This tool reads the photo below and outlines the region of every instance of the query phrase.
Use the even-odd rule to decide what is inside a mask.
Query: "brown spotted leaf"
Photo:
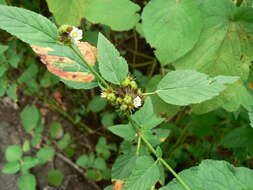
[[[88,89],[97,86],[97,82],[95,80],[95,76],[86,68],[85,64],[83,64],[82,60],[78,59],[78,56],[76,56],[72,49],[67,46],[56,45],[52,47],[46,47],[32,46],[32,48],[40,58],[42,62],[46,65],[47,69],[53,74],[57,76],[66,84],[73,88],[80,89]],[[82,54],[84,59],[89,65],[94,66],[96,62],[96,47],[93,46],[86,42],[77,42],[76,45]]]
[[[113,182],[113,190],[123,190],[124,185],[124,181],[120,180],[116,180],[114,181]]]

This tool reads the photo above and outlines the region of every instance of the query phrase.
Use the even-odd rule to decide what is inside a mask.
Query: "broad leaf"
[[[22,149],[20,146],[16,145],[11,145],[13,146],[9,146],[6,150],[5,155],[6,160],[10,162],[12,162],[20,160],[23,154]]]
[[[126,180],[130,175],[136,164],[136,159],[138,158],[135,154],[131,153],[127,154],[125,154],[118,157],[113,165],[112,170],[112,179],[115,180]]]
[[[20,115],[22,124],[26,132],[29,132],[37,127],[38,127],[40,120],[40,116],[41,118],[39,110],[34,106],[31,106],[27,105],[22,111]]]
[[[103,77],[110,82],[114,83],[115,84],[119,84],[127,77],[128,73],[128,66],[126,60],[122,57],[120,55],[116,48],[114,47],[112,43],[108,40],[100,33],[98,39],[98,52],[99,70]]]
[[[142,16],[143,23],[142,27],[146,39],[156,50],[156,55],[162,64],[164,65],[176,60],[184,55],[190,50],[192,49],[195,44],[198,40],[202,27],[202,21],[199,9],[197,5],[197,1],[181,0],[180,1],[174,0],[156,0],[154,1],[150,1],[145,7]]]
[[[32,44],[40,46],[48,46],[48,45],[56,43],[57,39],[57,29],[55,25],[50,21],[46,18],[40,15],[25,9],[21,8],[12,7],[3,5],[0,5],[0,28],[5,30],[13,35],[17,36],[19,38],[23,41]]]
[[[212,98],[213,97],[218,96],[220,92],[221,92],[226,88],[225,84],[229,84],[233,83],[238,80],[238,77],[220,76],[213,78],[209,78],[208,75],[194,71],[188,70],[180,70],[178,71],[174,71],[170,72],[162,79],[158,85],[157,90],[158,95],[166,102],[171,104],[180,105],[186,105],[199,103]]]
[[[37,153],[36,155],[40,162],[43,163],[53,160],[55,152],[53,148],[49,147],[45,147],[45,148],[40,149]]]
[[[251,9],[246,11],[236,7],[230,0],[205,0],[199,2],[203,20],[204,22],[203,31],[201,34],[200,39],[193,49],[182,58],[173,63],[176,69],[193,69],[207,74],[211,76],[224,75],[237,76],[241,76],[241,83],[247,79],[249,71],[250,61],[252,61],[252,37],[253,25],[247,21],[250,17],[246,17],[238,13],[243,11],[246,14],[252,14]],[[239,82],[237,85],[229,89],[214,101],[206,102],[202,104],[198,113],[204,113],[215,109],[224,104],[230,104],[228,111],[235,111],[240,106],[240,102],[238,102],[238,97],[241,97],[242,91],[236,89],[241,88],[241,84]]]
[[[95,77],[84,64],[83,61],[86,61],[88,65],[94,66],[96,62],[96,48],[88,43],[86,42],[77,42],[73,49],[68,46],[56,45],[49,47],[45,47],[47,48],[36,46],[32,46],[32,48],[40,57],[42,62],[46,65],[48,70],[52,73],[60,78],[62,82],[73,88],[78,89],[87,89],[94,88],[97,84],[96,80],[95,82]],[[75,51],[80,51],[83,57],[83,60],[77,55]]]
[[[142,129],[146,130],[151,129],[162,123],[164,120],[164,118],[161,118],[155,115],[153,110],[153,106],[152,102],[150,98],[146,98],[144,106],[133,115],[131,116],[133,120],[139,124],[142,128]]]
[[[146,156],[141,156],[143,157],[139,157],[136,162],[136,165],[126,183],[125,182],[124,190],[141,190],[139,189],[145,190],[149,188],[157,182],[159,178],[159,168],[155,162],[150,157]]]
[[[136,133],[132,125],[130,123],[128,124],[115,125],[108,128],[110,131],[116,135],[117,135],[123,138],[128,141],[131,141],[135,139],[136,137]]]
[[[50,172],[49,170],[48,176],[48,180],[51,185],[58,186],[62,184],[64,178],[64,174],[59,170],[51,170]]]
[[[70,0],[66,1],[58,0],[47,0],[48,5],[50,10],[53,14],[59,24],[68,24],[72,25],[79,26],[82,18],[86,18],[93,23],[99,23],[104,24],[110,26],[114,30],[122,31],[123,30],[128,30],[132,28],[136,25],[139,20],[140,16],[136,12],[140,10],[139,6],[129,0],[109,0],[111,1],[103,0]]]
[[[14,174],[20,170],[20,166],[19,161],[13,161],[15,162],[10,162],[3,166],[5,167],[2,168],[2,172],[5,174]]]
[[[237,168],[234,167],[227,162],[223,161],[205,160],[199,166],[195,167],[185,170],[179,174],[192,190],[228,190],[232,189],[241,190],[249,190],[253,188],[253,180],[251,180],[253,177],[253,171],[249,169],[241,167]],[[158,190],[184,190],[184,187],[175,179],[164,187]]]
[[[36,177],[35,179],[34,175],[28,173],[26,174],[25,174],[21,176],[20,177],[18,180],[18,186],[20,190],[35,190],[36,188]]]

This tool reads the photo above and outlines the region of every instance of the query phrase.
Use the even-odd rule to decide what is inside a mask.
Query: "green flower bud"
[[[130,85],[133,89],[137,89],[137,85],[135,81],[131,81]]]
[[[115,101],[116,99],[116,97],[114,93],[110,93],[107,95],[107,99],[110,101]]]
[[[126,104],[122,104],[120,107],[120,110],[125,111],[127,110],[128,106]]]
[[[132,97],[130,95],[126,95],[124,98],[124,102],[127,104],[133,103],[132,102]]]
[[[121,85],[124,87],[128,86],[129,84],[130,86],[131,80],[128,78],[126,78],[122,83]]]
[[[119,97],[116,99],[116,103],[119,104],[121,104],[123,101],[123,99]]]

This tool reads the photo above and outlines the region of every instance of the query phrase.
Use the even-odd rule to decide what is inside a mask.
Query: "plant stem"
[[[140,136],[143,141],[147,146],[151,152],[155,155],[160,162],[172,173],[181,184],[184,188],[186,190],[191,190],[191,189],[184,181],[173,169],[165,160],[157,155],[155,150],[151,144],[146,140],[144,136],[140,135]]]
[[[95,76],[101,83],[102,85],[103,83],[104,87],[108,89],[109,87],[109,85],[107,83],[97,71],[85,61],[80,51],[75,45],[71,45],[70,47],[71,47],[73,51],[77,54],[84,64],[90,71],[91,73],[95,75]]]
[[[157,91],[153,91],[155,92],[151,92],[143,93],[143,96],[145,96],[157,94]]]
[[[141,137],[139,135],[138,140],[137,146],[136,155],[139,155],[141,144]]]

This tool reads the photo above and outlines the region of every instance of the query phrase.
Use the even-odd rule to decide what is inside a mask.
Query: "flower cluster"
[[[65,44],[71,43],[72,40],[75,43],[81,40],[82,38],[83,33],[82,30],[79,29],[73,26],[67,25],[62,25],[59,29],[58,31],[59,35],[59,41]]]
[[[127,77],[121,84],[120,86],[116,86],[112,88],[106,90],[101,92],[101,97],[105,98],[113,105],[117,108],[118,108],[122,111],[132,111],[142,106],[143,100],[143,96],[141,91],[138,87],[136,83],[133,78],[129,77]]]

